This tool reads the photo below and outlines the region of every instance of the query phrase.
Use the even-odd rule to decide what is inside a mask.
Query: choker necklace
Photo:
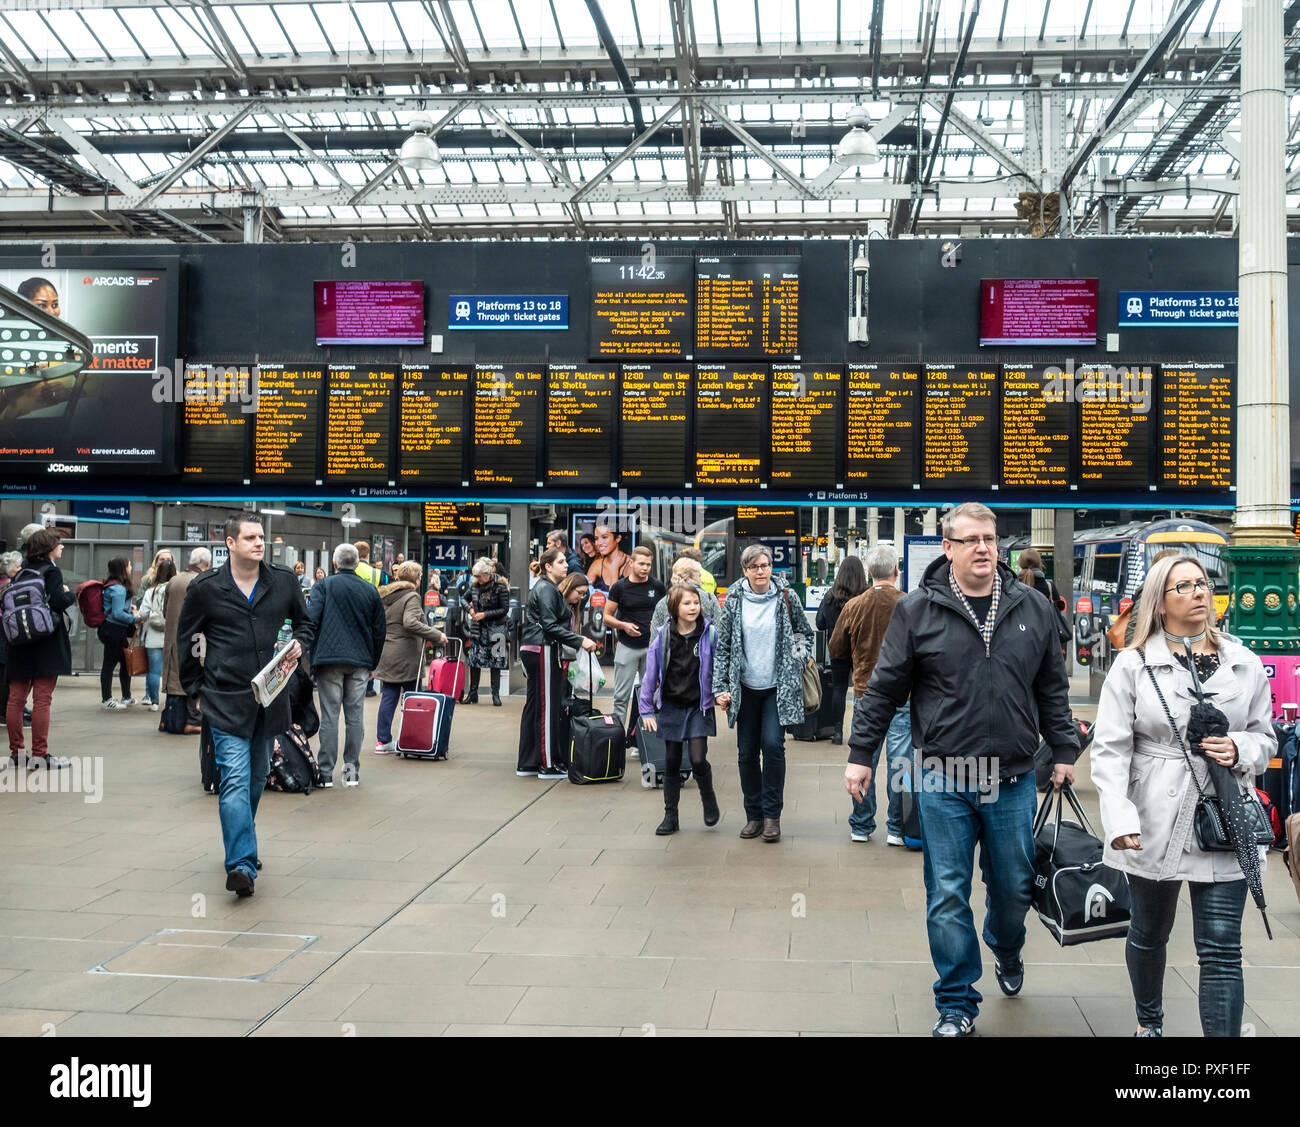
[[[1181,644],[1185,636],[1175,635],[1165,629],[1164,634],[1167,642]],[[1193,644],[1202,640],[1206,637],[1206,630],[1202,629],[1201,633],[1194,635],[1185,635]]]

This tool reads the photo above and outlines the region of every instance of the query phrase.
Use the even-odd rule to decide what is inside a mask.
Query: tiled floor
[[[159,735],[154,713],[101,713],[92,678],[66,678],[55,694],[55,751],[103,758],[103,796],[15,792],[9,771],[0,780],[0,1035],[368,1035],[927,1034],[934,1018],[919,854],[848,840],[841,748],[791,742],[781,843],[742,842],[734,740],[724,729],[711,751],[724,815],[716,829],[703,828],[695,786],[682,793],[682,832],[658,839],[661,793],[642,789],[635,760],[623,784],[584,788],[513,776],[520,701],[458,709],[450,762],[406,762],[372,755],[374,700],[368,702],[361,788],[297,796],[266,793],[257,822],[264,871],[252,899],[225,892],[216,802],[199,788],[196,738]],[[1030,918],[1025,994],[1003,999],[987,972],[978,1030],[985,1035],[1126,1035],[1134,1019],[1120,941],[1063,950]],[[1279,858],[1264,877],[1276,941],[1266,941],[1257,911],[1245,914],[1247,1021],[1258,1035],[1300,1034],[1300,909]],[[1197,1034],[1196,963],[1186,899],[1170,945],[1166,997],[1170,1034]],[[1083,770],[1083,794],[1092,814],[1096,803]],[[983,894],[977,883],[972,901],[981,920]]]

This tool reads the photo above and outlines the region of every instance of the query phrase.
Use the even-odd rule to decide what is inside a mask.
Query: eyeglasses
[[[1212,592],[1212,584],[1203,578],[1193,581],[1184,580],[1165,589],[1166,593],[1173,591],[1177,592],[1180,596],[1185,596],[1194,592]]]
[[[949,537],[949,542],[973,547],[982,546],[992,548],[996,548],[997,542],[997,536],[973,536],[964,538]]]
[[[770,570],[772,566],[770,562],[762,562],[760,563],[755,563],[746,566],[745,570]]]

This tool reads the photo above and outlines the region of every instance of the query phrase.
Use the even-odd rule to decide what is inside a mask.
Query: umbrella
[[[1253,898],[1263,917],[1266,933],[1272,938],[1267,916],[1257,846],[1254,840],[1246,804],[1248,800],[1242,793],[1232,772],[1227,768],[1207,757],[1206,765],[1223,813],[1226,831]],[[1183,638],[1197,702],[1192,706],[1187,727],[1186,741],[1195,751],[1204,756],[1201,742],[1204,738],[1226,736],[1229,731],[1228,718],[1207,699],[1214,694],[1204,693],[1197,671],[1190,638]]]

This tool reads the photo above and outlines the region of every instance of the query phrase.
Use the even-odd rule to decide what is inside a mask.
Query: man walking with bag
[[[986,506],[969,502],[943,515],[944,558],[933,561],[921,581],[894,609],[866,695],[856,700],[845,786],[856,800],[871,782],[871,761],[899,707],[911,696],[913,739],[921,770],[913,776],[922,826],[927,927],[931,956],[939,975],[934,987],[939,1018],[932,1030],[934,1037],[969,1036],[983,998],[974,985],[982,973],[979,943],[969,902],[976,844],[988,903],[982,937],[995,956],[995,977],[1004,995],[1016,996],[1024,983],[1022,949],[1034,875],[1035,848],[1032,827],[1036,806],[1033,757],[1041,733],[1053,750],[1053,785],[1073,780],[1078,745],[1069,710],[1069,687],[1060,654],[1052,608],[998,561],[996,517]]]

